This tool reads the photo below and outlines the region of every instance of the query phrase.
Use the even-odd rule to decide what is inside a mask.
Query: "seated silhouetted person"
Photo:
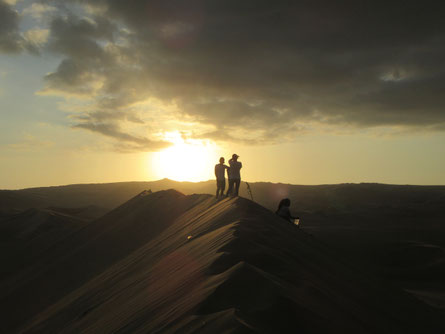
[[[293,224],[294,224],[294,220],[297,219],[299,220],[299,217],[295,217],[291,215],[290,211],[289,207],[290,208],[291,203],[290,199],[286,198],[280,201],[276,214],[289,222]]]

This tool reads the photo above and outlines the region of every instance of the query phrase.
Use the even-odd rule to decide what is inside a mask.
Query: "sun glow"
[[[153,154],[152,162],[154,170],[158,178],[167,178],[178,181],[190,181],[197,182],[214,178],[213,171],[214,166],[217,162],[218,158],[216,152],[216,146],[208,142],[197,140],[183,140],[179,135],[174,138],[170,138],[174,145],[159,152]]]

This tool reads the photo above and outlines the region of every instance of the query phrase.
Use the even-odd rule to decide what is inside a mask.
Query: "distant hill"
[[[0,303],[2,310],[1,332],[52,333],[135,333],[396,333],[439,333],[445,330],[442,313],[408,294],[347,264],[336,252],[302,230],[281,219],[265,208],[244,198],[218,200],[208,195],[184,195],[174,190],[151,193],[141,193],[53,246],[36,262],[16,272],[13,277],[1,283]]]
[[[374,184],[370,183],[352,184],[318,185],[310,186],[260,182],[250,183],[254,201],[274,211],[282,198],[288,197],[292,200],[294,209],[306,212],[312,212],[316,211],[331,212],[335,211],[342,212],[354,211],[358,208],[370,210],[377,210],[382,208],[395,209],[402,207],[409,207],[415,210],[431,209],[435,210],[445,203],[445,186],[421,186]],[[50,187],[32,188],[17,190],[0,190],[0,210],[21,210],[33,207],[40,208],[47,206],[70,207],[81,207],[92,205],[111,209],[116,207],[142,191],[148,189],[155,191],[170,189],[176,189],[185,194],[200,193],[215,194],[215,181],[196,182],[179,182],[166,179],[157,181],[145,182],[127,182],[96,184],[80,184]],[[250,198],[244,181],[240,188],[240,196]]]
[[[149,182],[126,182],[95,184],[78,184],[62,186],[31,188],[19,190],[0,190],[0,210],[20,210],[27,209],[32,207],[41,208],[52,206],[67,208],[75,208],[93,205],[104,208],[113,209],[144,190],[150,189],[156,191],[176,188],[188,194],[193,193],[210,193],[214,183],[210,181],[197,183],[187,182],[178,182],[167,179]]]

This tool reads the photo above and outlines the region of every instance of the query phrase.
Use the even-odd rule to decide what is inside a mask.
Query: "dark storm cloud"
[[[55,18],[50,25],[50,38],[49,49],[66,57],[61,63],[55,72],[46,75],[47,89],[65,90],[72,93],[87,94],[91,92],[89,86],[96,76],[100,76],[102,71],[112,62],[109,55],[99,43],[102,41],[111,41],[114,28],[109,21],[103,18],[98,18],[94,21],[85,19],[80,19],[73,16]]]
[[[443,92],[445,87],[445,21],[442,17],[444,7],[440,2],[382,1],[147,1],[90,0],[78,2],[99,8],[93,22],[66,18],[54,21],[51,30],[54,41],[53,48],[67,57],[65,69],[61,65],[54,75],[56,86],[84,90],[83,83],[88,76],[100,76],[104,83],[96,98],[98,108],[125,112],[131,104],[152,97],[177,105],[180,115],[214,127],[214,131],[195,135],[222,140],[236,140],[243,137],[248,143],[275,142],[304,130],[304,124],[330,124],[336,126],[352,125],[358,127],[381,126],[403,126],[441,129],[445,123],[445,100]],[[114,47],[106,49],[100,41],[109,41]],[[64,75],[78,65],[77,74]],[[124,45],[115,41],[124,38]]]
[[[79,18],[71,16],[54,19],[50,25],[52,41],[51,48],[56,51],[62,54],[81,59],[85,59],[89,60],[94,59],[104,60],[105,55],[103,49],[98,43],[101,41],[109,41],[113,39],[113,33],[115,29],[114,25],[107,19],[99,17],[95,17],[90,20],[83,18]]]
[[[9,3],[3,0],[0,0],[0,53],[15,54],[26,51],[34,55],[39,55],[46,38],[46,29],[32,29],[25,32],[20,32],[20,22],[23,16],[18,13]]]
[[[105,44],[112,43],[115,27],[108,19],[101,17],[95,17],[91,19],[79,18],[72,15],[58,17],[53,20],[50,26],[50,39],[48,45],[49,49],[65,57],[58,67],[55,72],[47,74],[45,78],[46,86],[44,91],[49,92],[54,91],[86,98],[93,96],[97,91],[105,93],[101,96],[95,96],[96,102],[92,110],[72,115],[71,119],[75,121],[72,127],[88,130],[115,139],[118,143],[115,148],[119,151],[125,152],[140,151],[151,151],[167,147],[167,143],[133,135],[121,130],[120,122],[125,121],[142,124],[142,120],[132,112],[119,110],[118,103],[109,103],[118,99],[125,105],[124,99],[119,99],[118,92],[112,92],[112,81],[119,79],[109,73],[117,74],[113,69],[116,65],[113,53],[106,49]],[[102,85],[108,86],[108,89],[101,89]]]
[[[0,51],[8,53],[14,53],[18,52],[22,50],[22,46],[23,40],[19,33],[19,17],[17,12],[12,9],[10,5],[5,2],[0,0]]]

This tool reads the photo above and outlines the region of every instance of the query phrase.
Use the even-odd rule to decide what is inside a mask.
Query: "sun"
[[[172,146],[154,154],[152,161],[153,167],[156,174],[159,178],[167,178],[178,181],[192,181],[194,182],[206,180],[213,178],[213,168],[217,160],[216,155],[215,145],[207,142],[196,140],[186,140],[175,138]]]

